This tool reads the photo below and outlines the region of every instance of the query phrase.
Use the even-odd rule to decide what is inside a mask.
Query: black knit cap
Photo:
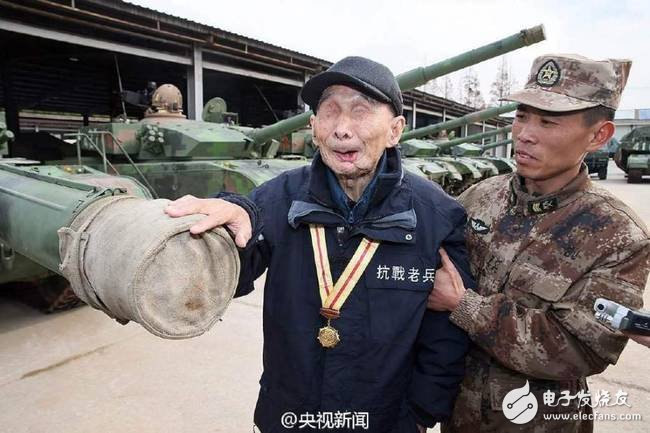
[[[393,74],[386,66],[363,57],[351,56],[345,58],[334,64],[327,70],[314,76],[306,82],[301,91],[302,100],[309,105],[315,113],[324,89],[332,85],[347,85],[378,101],[390,104],[397,115],[401,115],[403,111],[403,102],[401,90]]]

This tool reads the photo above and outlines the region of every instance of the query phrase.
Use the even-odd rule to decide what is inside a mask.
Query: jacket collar
[[[347,196],[334,173],[331,169],[326,170],[328,186],[333,200],[339,210],[350,224],[364,217],[370,204],[370,199],[374,193],[379,175],[385,171],[386,167],[386,153],[384,152],[381,156],[377,166],[376,171],[357,202],[354,202]]]
[[[400,186],[403,178],[403,171],[401,163],[401,156],[399,150],[395,147],[387,149],[384,153],[385,163],[385,169],[378,173],[373,180],[374,184],[374,191],[372,191],[368,207],[373,208],[389,195],[393,189]],[[310,172],[306,193],[315,201],[320,204],[332,208],[336,208],[337,206],[334,200],[328,183],[327,174],[329,168],[325,165],[319,152],[317,151],[312,162]]]
[[[524,180],[521,176],[513,174],[510,181],[510,205],[511,211],[524,213],[524,215],[536,215],[548,213],[565,206],[576,200],[578,196],[577,192],[585,191],[590,186],[591,182],[588,175],[587,166],[583,164],[577,176],[570,182],[560,190],[542,196],[530,194],[525,187]]]
[[[377,174],[374,189],[371,194],[367,211],[360,219],[352,224],[348,222],[336,205],[328,184],[326,167],[319,153],[316,154],[309,170],[309,176],[306,184],[292,203],[288,216],[288,223],[295,228],[302,224],[322,224],[328,226],[349,226],[352,234],[359,233],[372,239],[406,243],[414,243],[417,220],[413,205],[412,189],[405,183],[400,154],[396,148],[389,148],[385,152],[386,164],[385,170]]]

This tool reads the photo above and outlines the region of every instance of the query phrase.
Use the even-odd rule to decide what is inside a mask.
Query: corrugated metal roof
[[[317,63],[321,63],[325,66],[330,66],[332,62],[303,53],[285,48],[233,32],[201,23],[178,16],[173,15],[129,2],[120,0],[84,0],[105,7],[111,6],[122,11],[148,18],[162,20],[170,24],[180,25],[192,30],[200,32],[219,32],[224,36],[228,36],[240,40],[249,44],[253,44],[266,48],[271,47],[281,51],[288,55],[299,56],[309,59]]]
[[[152,19],[157,19],[166,18],[170,24],[181,24],[185,26],[189,29],[201,32],[219,32],[241,40],[247,43],[253,43],[263,47],[271,47],[280,50],[289,55],[300,55],[327,66],[331,65],[332,62],[265,42],[239,34],[170,14],[132,3],[127,1],[117,0],[85,0],[95,3],[100,3],[103,5],[111,4],[117,8],[121,8],[128,12]],[[420,102],[426,103],[427,102],[437,106],[444,106],[462,115],[476,111],[476,109],[457,102],[450,100],[418,90],[412,90],[404,93]]]
[[[156,41],[173,42],[180,52],[192,44],[205,42],[207,48],[204,53],[226,56],[226,61],[232,59],[246,61],[246,67],[271,67],[278,71],[283,68],[287,73],[298,74],[302,71],[315,72],[330,65],[328,61],[284,48],[255,39],[122,0],[76,0],[76,9],[61,0],[31,0],[23,3],[17,11],[32,19],[28,14],[34,12],[39,5],[50,17],[58,12],[61,17],[74,17],[74,22],[69,23],[62,20],[67,26],[68,32],[76,24],[75,30],[93,20],[94,27],[89,28],[95,32],[97,28],[111,32],[123,25],[122,30],[129,30],[117,35],[124,39],[124,34],[148,36]],[[111,90],[106,82],[103,87],[93,84],[100,81],[101,72],[114,68],[112,63],[101,66],[95,62],[88,65],[88,73],[68,86],[71,90],[67,92],[55,92],[57,77],[66,76],[68,58],[64,56],[62,65],[52,61],[41,67],[24,60],[13,65],[19,78],[16,83],[17,97],[22,107],[40,107],[47,102],[47,109],[56,110],[75,108],[75,112],[105,112],[94,107],[107,103],[111,96]],[[421,108],[437,110],[445,109],[453,115],[463,115],[477,110],[465,105],[417,90],[405,91],[405,99],[416,101]],[[39,23],[54,26],[57,21],[41,17]],[[70,95],[77,95],[83,90],[83,100],[70,101]],[[138,88],[138,83],[124,82],[125,88]],[[148,72],[153,77],[158,68]],[[2,90],[0,86],[0,103],[3,99]],[[91,19],[82,22],[84,16]],[[44,46],[48,43],[41,43],[36,46]],[[158,35],[162,28],[166,31]],[[123,77],[128,80],[128,73]]]

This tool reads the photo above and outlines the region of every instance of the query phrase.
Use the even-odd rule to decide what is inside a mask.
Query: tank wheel
[[[600,180],[604,180],[607,179],[607,168],[606,166],[598,170],[598,177]]]
[[[641,182],[642,177],[642,173],[641,170],[636,169],[628,170],[627,183],[637,183]]]

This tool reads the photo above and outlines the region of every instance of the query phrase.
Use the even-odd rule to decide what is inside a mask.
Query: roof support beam
[[[202,120],[203,100],[203,56],[201,48],[195,45],[193,49],[193,64],[188,66],[187,83],[187,89],[188,101],[187,105],[188,109],[188,119],[197,120]]]
[[[300,80],[287,78],[267,73],[249,70],[219,63],[203,61],[203,67],[206,69],[237,75],[279,83],[301,88],[304,83]]]
[[[417,104],[415,100],[413,100],[412,107],[412,122],[411,127],[412,129],[416,129],[417,127],[416,119],[417,113]]]
[[[37,37],[48,39],[115,52],[138,56],[180,64],[191,65],[193,60],[188,57],[137,47],[125,44],[117,43],[84,36],[75,35],[70,33],[47,29],[30,25],[23,24],[0,18],[0,28],[5,30]]]
[[[418,113],[421,113],[430,115],[438,117],[442,117],[442,113],[437,112],[423,108],[419,105],[418,104],[416,108]],[[412,106],[404,105],[403,109],[406,111],[412,111],[413,107]]]

